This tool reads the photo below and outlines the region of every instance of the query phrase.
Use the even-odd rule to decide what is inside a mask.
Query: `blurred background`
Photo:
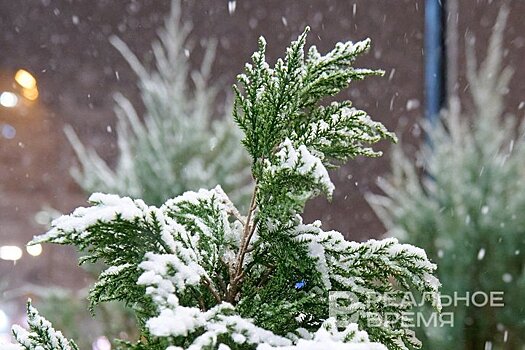
[[[37,299],[44,287],[82,290],[91,280],[90,274],[77,266],[77,253],[67,247],[49,246],[26,248],[25,244],[36,234],[43,233],[54,211],[65,213],[85,204],[88,196],[70,175],[70,169],[78,164],[78,159],[63,130],[70,124],[84,145],[95,150],[112,168],[118,163],[119,153],[116,133],[115,92],[126,96],[141,117],[145,110],[137,75],[120,52],[111,44],[109,38],[115,35],[120,38],[147,68],[155,64],[151,46],[171,9],[171,2],[164,0],[83,1],[79,0],[0,0],[0,337],[8,337],[10,323],[21,322],[24,301],[29,295]],[[523,66],[525,54],[525,1],[481,0],[436,1],[440,15],[431,21],[444,35],[438,39],[438,75],[428,75],[428,40],[429,24],[428,1],[407,0],[391,1],[344,0],[308,1],[253,0],[219,1],[182,1],[180,11],[180,23],[193,25],[182,47],[191,71],[200,68],[211,41],[216,40],[216,50],[208,81],[218,89],[213,108],[218,117],[231,94],[231,86],[256,47],[258,36],[264,35],[268,43],[268,59],[273,62],[308,24],[311,28],[308,44],[317,46],[321,52],[327,52],[338,41],[372,38],[372,48],[368,54],[358,59],[356,66],[383,69],[386,75],[351,84],[345,97],[398,134],[408,157],[413,157],[425,137],[420,123],[429,113],[426,102],[431,92],[441,108],[446,106],[447,94],[458,93],[464,110],[472,107],[465,67],[465,44],[469,35],[476,38],[475,51],[480,60],[484,57],[495,20],[502,5],[506,3],[510,9],[503,42],[503,63],[515,69],[505,97],[505,112],[521,118],[525,109],[525,70]],[[340,230],[349,240],[360,240],[381,237],[387,231],[363,197],[366,192],[380,192],[375,182],[390,171],[389,144],[379,145],[386,155],[378,159],[357,159],[331,174],[336,188],[332,202],[320,198],[308,205],[305,215],[307,221],[321,218],[324,228]],[[441,86],[429,93],[428,79],[441,82]],[[92,348],[109,349],[104,339]],[[454,45],[447,45],[451,31],[455,32]],[[455,75],[453,84],[446,80],[448,73]]]

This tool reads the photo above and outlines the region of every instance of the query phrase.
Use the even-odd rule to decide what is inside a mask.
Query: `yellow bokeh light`
[[[22,95],[29,100],[33,101],[37,99],[39,95],[38,89],[35,87],[30,89],[24,88],[22,91]]]
[[[32,245],[26,246],[27,253],[33,256],[39,256],[42,252],[42,248],[41,244],[36,244]]]
[[[32,74],[27,71],[23,69],[20,69],[16,72],[15,77],[15,81],[21,86],[26,89],[36,89],[37,82],[36,81]]]

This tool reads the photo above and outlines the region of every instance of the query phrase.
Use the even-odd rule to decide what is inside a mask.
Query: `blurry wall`
[[[133,72],[108,41],[109,35],[116,34],[140,57],[151,57],[150,44],[171,3],[165,0],[120,1],[30,0],[11,1],[0,0],[0,88],[9,88],[16,69],[25,68],[38,79],[40,98],[22,111],[0,107],[0,131],[7,128],[8,136],[0,132],[0,245],[13,244],[22,245],[44,229],[33,220],[35,215],[45,204],[65,212],[85,203],[86,197],[67,173],[76,160],[61,130],[65,124],[72,124],[83,141],[95,147],[108,159],[116,158],[112,94],[118,91],[132,99],[140,107]],[[376,77],[352,84],[342,98],[350,98],[356,107],[364,109],[402,137],[411,153],[422,136],[416,119],[424,114],[423,73],[424,0],[368,1],[330,0],[326,1],[236,0],[235,12],[228,12],[228,1],[183,1],[182,18],[193,23],[191,59],[197,65],[202,57],[204,39],[216,38],[219,43],[213,78],[224,86],[223,98],[256,47],[257,36],[264,35],[268,43],[268,58],[272,61],[281,56],[286,46],[308,25],[312,28],[308,41],[325,53],[338,41],[371,38],[373,46],[370,52],[358,60],[357,66],[385,69],[385,78]],[[331,174],[337,189],[332,202],[319,198],[308,205],[305,215],[308,221],[321,218],[326,229],[338,229],[352,240],[380,236],[385,231],[363,199],[363,193],[377,190],[374,184],[378,176],[388,171],[388,154],[379,159],[357,159]],[[80,273],[75,267],[75,253],[69,248],[45,246],[42,256],[32,258],[26,254],[16,265],[0,259],[0,296],[3,284],[12,287],[25,282],[78,286]],[[520,82],[525,76],[520,64],[524,56],[525,26],[519,17],[525,12],[523,1],[510,1],[512,12],[506,38],[509,62],[517,69],[509,95],[510,107],[516,113],[525,88]],[[482,51],[501,1],[460,1],[459,31],[461,39],[467,30],[478,37],[478,48]],[[463,56],[463,38],[460,43],[460,60]],[[380,148],[387,151],[389,144],[383,143]]]

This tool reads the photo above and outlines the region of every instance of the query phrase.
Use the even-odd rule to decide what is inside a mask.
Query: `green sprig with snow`
[[[27,304],[27,320],[29,327],[28,331],[17,325],[13,326],[12,331],[16,340],[23,349],[34,350],[78,350],[77,345],[71,340],[66,339],[61,332],[54,329],[49,321],[42,317],[32,305],[30,299]]]

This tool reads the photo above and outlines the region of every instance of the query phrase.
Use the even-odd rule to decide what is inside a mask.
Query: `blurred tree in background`
[[[180,3],[173,0],[171,14],[166,18],[164,27],[158,32],[159,40],[153,43],[154,68],[148,69],[131,51],[127,45],[115,36],[110,38],[111,42],[127,61],[138,77],[138,85],[145,110],[144,118],[139,118],[138,113],[129,100],[120,94],[115,94],[119,157],[114,170],[93,150],[82,144],[70,126],[65,131],[78,157],[81,167],[73,169],[72,175],[87,193],[98,192],[113,193],[142,199],[150,205],[161,205],[166,200],[189,190],[213,187],[221,183],[226,192],[231,194],[233,201],[239,205],[248,200],[249,171],[247,154],[239,146],[241,132],[231,119],[231,102],[219,117],[215,116],[215,107],[217,87],[207,85],[214,58],[215,41],[209,42],[199,71],[191,71],[188,60],[192,43],[187,39],[192,25],[180,23]]]
[[[443,285],[442,291],[444,295],[461,297],[479,292],[475,303],[484,305],[480,307],[461,300],[455,305],[444,307],[444,312],[454,312],[454,327],[428,328],[424,330],[429,339],[424,341],[426,349],[458,349],[460,344],[464,344],[463,348],[475,350],[491,348],[520,349],[525,340],[525,300],[522,293],[525,288],[525,215],[525,126],[512,116],[504,116],[504,100],[512,74],[510,67],[502,68],[503,49],[502,44],[508,9],[503,8],[498,17],[488,48],[486,59],[477,70],[472,44],[467,51],[467,74],[475,109],[472,115],[461,114],[458,100],[452,100],[449,110],[443,113],[441,122],[427,127],[427,143],[421,147],[418,161],[414,164],[403,153],[400,146],[394,149],[392,161],[392,174],[385,180],[380,180],[379,185],[387,196],[369,195],[368,200],[391,234],[425,249],[431,259],[438,263],[438,275]],[[483,302],[483,295],[503,291],[505,307],[495,307]]]

